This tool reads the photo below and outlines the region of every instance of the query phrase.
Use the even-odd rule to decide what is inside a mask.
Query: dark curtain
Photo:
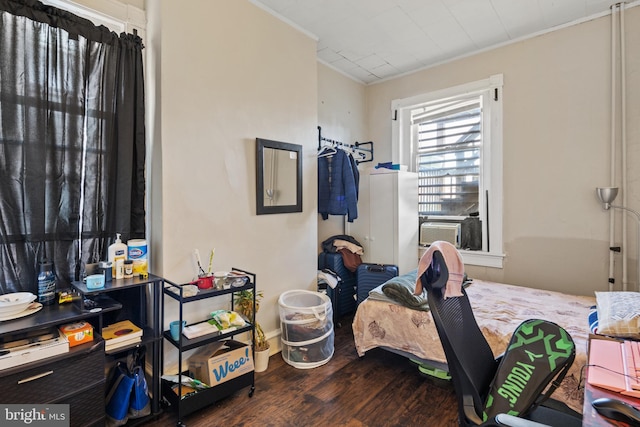
[[[121,233],[124,240],[145,237],[144,185],[145,146],[142,41],[137,35],[115,33],[69,13],[32,0],[0,0],[0,293],[23,291],[37,292],[37,266],[44,259],[54,260],[58,288],[64,288],[83,274],[85,264],[107,259],[107,247],[114,241],[115,233]]]

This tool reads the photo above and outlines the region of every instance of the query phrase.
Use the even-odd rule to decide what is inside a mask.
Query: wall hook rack
[[[355,160],[357,164],[369,162],[372,162],[374,158],[374,147],[372,141],[364,142],[355,142],[354,144],[350,144],[324,137],[322,134],[321,126],[317,126],[318,132],[318,152],[325,146],[337,147],[345,149],[350,149],[353,154],[360,157]]]

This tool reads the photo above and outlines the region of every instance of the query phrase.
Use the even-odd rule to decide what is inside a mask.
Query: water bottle
[[[55,300],[56,287],[55,274],[53,268],[53,263],[45,260],[39,263],[39,271],[37,280],[38,284],[38,302],[44,305],[51,305]]]

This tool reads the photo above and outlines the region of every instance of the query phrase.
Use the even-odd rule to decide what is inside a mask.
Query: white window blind
[[[411,115],[411,122],[417,145],[416,167],[419,177],[419,204],[418,208],[420,216],[435,216],[464,217],[479,211],[479,190],[482,138],[482,96],[474,96],[467,99],[441,101],[412,110]]]

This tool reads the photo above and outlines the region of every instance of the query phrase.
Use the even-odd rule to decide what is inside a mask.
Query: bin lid
[[[331,305],[331,300],[326,294],[318,292],[306,290],[290,290],[281,294],[279,298],[279,304],[281,307],[295,309],[321,307],[325,305]]]

